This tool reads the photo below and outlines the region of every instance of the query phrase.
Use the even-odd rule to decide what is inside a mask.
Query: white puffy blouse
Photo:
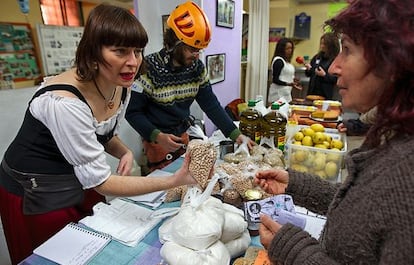
[[[32,115],[41,122],[49,129],[55,140],[60,151],[65,158],[74,168],[74,172],[84,189],[92,188],[101,184],[111,175],[111,168],[107,162],[103,144],[98,142],[96,134],[104,135],[110,132],[116,124],[114,135],[118,134],[121,121],[123,120],[130,97],[130,92],[128,92],[126,99],[120,106],[117,112],[107,120],[100,122],[97,121],[88,105],[78,98],[65,97],[57,95],[52,92],[46,92],[33,100],[30,105],[29,109]]]

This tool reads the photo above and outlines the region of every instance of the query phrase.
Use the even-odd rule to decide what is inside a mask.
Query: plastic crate
[[[285,162],[288,167],[298,171],[311,173],[331,182],[341,182],[341,171],[344,165],[344,158],[347,151],[347,143],[346,134],[340,133],[335,129],[325,128],[325,133],[329,135],[334,139],[339,139],[344,143],[344,147],[340,151],[293,144],[293,140],[294,134],[302,128],[310,126],[304,126],[298,125],[295,129],[290,136],[289,136],[285,145]]]

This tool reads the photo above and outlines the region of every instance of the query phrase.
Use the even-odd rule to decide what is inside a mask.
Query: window
[[[47,25],[55,25],[76,26],[82,26],[80,7],[78,1],[74,0],[39,0],[44,24]]]

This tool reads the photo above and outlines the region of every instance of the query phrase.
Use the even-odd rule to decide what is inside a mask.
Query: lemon
[[[325,131],[325,127],[321,124],[317,123],[313,124],[309,127],[316,132],[323,132]]]
[[[327,178],[326,174],[324,170],[316,170],[318,171],[314,171],[314,174],[318,176],[323,179],[326,179]]]
[[[292,169],[300,172],[307,173],[308,171],[307,167],[299,164],[293,164],[291,167]]]
[[[322,144],[315,144],[314,147],[324,149],[328,149],[328,147],[326,145]]]
[[[315,171],[322,170],[325,168],[326,160],[324,157],[320,156],[318,157],[316,157],[313,161],[313,162],[312,166]]]
[[[328,177],[332,177],[330,178],[337,176],[338,172],[338,167],[336,163],[331,161],[330,161],[326,163],[325,168],[325,172],[327,176]]]
[[[306,136],[310,136],[312,137],[315,133],[315,131],[309,127],[304,128],[302,129],[302,133]]]
[[[302,145],[302,142],[300,141],[294,141],[293,144],[296,145]]]
[[[297,141],[302,141],[302,140],[304,136],[304,134],[300,131],[296,132],[294,135],[294,139]]]
[[[307,159],[302,163],[304,165],[308,167],[312,167],[313,163],[314,157],[313,153],[308,153]]]
[[[308,156],[308,152],[301,150],[299,150],[294,153],[295,160],[299,162],[302,162],[306,160]]]
[[[326,135],[326,139],[325,139],[330,145],[330,143],[332,140],[332,136],[328,134],[324,134]]]
[[[333,151],[338,151],[336,152],[332,152],[328,153],[326,159],[328,161],[339,162],[339,161],[341,157],[341,153],[336,153],[341,150],[335,148],[330,149]]]
[[[322,144],[325,145],[328,150],[330,147],[330,142],[329,142],[325,140],[325,142],[324,140]]]
[[[333,139],[330,144],[331,148],[336,148],[340,150],[344,147],[344,143],[340,140]]]
[[[326,136],[324,133],[318,131],[317,133],[316,131],[312,137],[313,143],[316,144],[322,144],[324,140],[325,142]]]
[[[325,151],[320,151],[322,152],[315,152],[315,157],[323,157],[325,160],[327,155]]]
[[[313,142],[311,136],[307,135],[308,136],[304,136],[304,138],[302,140],[302,145],[307,146],[313,146]]]

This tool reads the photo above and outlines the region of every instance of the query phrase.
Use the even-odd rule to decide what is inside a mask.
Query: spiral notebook
[[[41,256],[56,263],[64,265],[78,265],[85,264],[89,261],[111,241],[111,236],[88,230],[74,223],[70,223],[33,251],[34,254]]]

